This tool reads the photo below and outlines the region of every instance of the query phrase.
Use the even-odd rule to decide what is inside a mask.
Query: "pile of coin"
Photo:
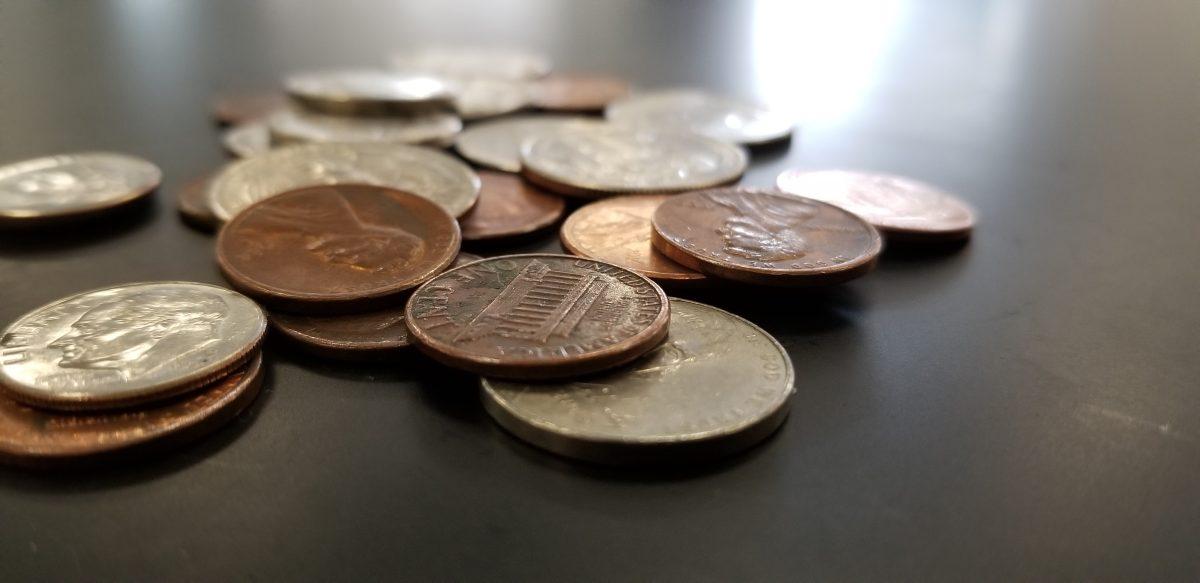
[[[773,189],[737,185],[758,146],[789,139],[793,123],[766,106],[691,88],[634,93],[624,81],[607,75],[552,74],[549,59],[523,52],[428,49],[394,56],[390,68],[304,72],[285,76],[281,92],[218,99],[213,115],[232,126],[222,137],[227,148],[243,157],[179,189],[179,209],[190,224],[217,229],[215,263],[236,293],[198,284],[138,284],[83,294],[39,309],[11,326],[4,338],[0,386],[11,399],[0,427],[6,457],[27,461],[67,456],[45,443],[57,438],[21,428],[53,415],[65,426],[126,427],[135,410],[146,419],[179,418],[181,403],[196,401],[214,412],[132,440],[106,439],[104,451],[69,449],[73,456],[129,448],[226,417],[258,386],[258,342],[266,322],[289,344],[325,358],[394,361],[406,353],[479,375],[484,409],[513,436],[562,455],[602,463],[674,463],[727,455],[764,440],[785,420],[795,385],[790,356],[767,332],[734,314],[671,294],[753,293],[757,286],[813,287],[841,284],[871,272],[886,244],[953,243],[969,238],[975,219],[969,206],[938,188],[903,177],[840,170],[786,171]],[[24,199],[46,201],[46,215],[97,208],[150,191],[161,178],[156,168],[124,157],[78,155],[37,160],[0,168],[0,216]],[[477,249],[544,233],[558,223],[563,253],[478,257],[460,251],[465,242]]]

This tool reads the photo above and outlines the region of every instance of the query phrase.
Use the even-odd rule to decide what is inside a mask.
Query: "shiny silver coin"
[[[665,342],[635,362],[615,370],[571,382],[533,383],[482,379],[483,404],[491,416],[508,431],[537,446],[565,456],[602,463],[681,462],[727,455],[754,445],[770,435],[786,418],[794,388],[793,367],[785,349],[765,331],[736,315],[693,301],[671,299],[670,334]]]
[[[502,79],[476,77],[452,79],[448,82],[454,94],[453,104],[458,115],[467,120],[474,120],[508,114],[524,108],[530,103],[529,86],[521,81]]]
[[[431,111],[395,115],[384,117],[353,117],[322,114],[304,111],[298,108],[286,108],[272,114],[267,120],[272,143],[276,145],[310,142],[343,142],[348,143],[371,142],[414,144],[443,144],[453,140],[463,126],[461,121],[453,112]]]
[[[398,70],[462,77],[485,77],[516,80],[537,78],[546,75],[551,69],[550,59],[543,55],[509,49],[460,47],[461,48],[429,48],[409,51],[393,55],[392,64]]]
[[[162,173],[156,165],[139,158],[118,153],[90,152],[42,157],[0,166],[0,221],[25,221],[66,217],[110,208],[136,200],[154,190],[161,183]]]
[[[564,127],[541,133],[524,143],[521,152],[522,173],[532,181],[562,194],[591,197],[612,193],[673,192],[710,187],[730,183],[741,177],[748,165],[748,156],[742,147],[689,132],[646,130],[629,127],[595,124]]]
[[[434,76],[377,70],[360,70],[348,69],[306,72],[290,75],[284,81],[286,92],[295,100],[312,110],[339,115],[382,114],[402,113],[421,110],[449,108],[452,96],[450,90],[444,82]]]
[[[715,139],[745,145],[758,145],[784,139],[790,136],[793,129],[793,122],[780,114],[758,104],[690,89],[673,89],[632,95],[613,102],[605,109],[606,118],[613,122],[639,127],[651,127],[685,129],[706,135]]]
[[[262,199],[290,190],[306,186],[358,183],[388,187],[413,193],[437,203],[455,217],[465,214],[477,200],[481,184],[478,175],[467,165],[446,154],[424,147],[384,143],[335,144],[329,143],[286,146],[229,165],[212,180],[209,193],[215,214],[223,221],[227,221],[241,210]]]
[[[478,165],[508,172],[516,173],[521,170],[520,149],[523,143],[531,137],[566,124],[599,124],[600,122],[577,116],[542,116],[516,116],[474,124],[460,133],[455,142],[455,147],[459,154]]]
[[[223,147],[230,153],[240,158],[247,158],[270,150],[272,146],[270,131],[265,122],[257,121],[237,125],[225,130],[222,134],[221,139]]]
[[[142,403],[177,395],[201,386],[237,368],[259,345],[268,324],[264,312],[252,301],[238,293],[217,286],[186,282],[154,282],[123,285],[79,294],[48,304],[24,315],[6,329],[0,341],[0,385],[11,398],[34,406],[70,410],[107,408]]]

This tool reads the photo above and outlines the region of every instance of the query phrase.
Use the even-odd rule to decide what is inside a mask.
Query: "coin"
[[[573,116],[514,116],[497,120],[481,122],[472,125],[459,134],[455,143],[455,147],[459,154],[478,165],[507,172],[515,173],[521,171],[520,148],[524,141],[537,134],[566,124],[583,123],[597,123],[586,118]]]
[[[665,295],[657,285],[632,271],[596,261],[563,255],[533,254],[494,257],[447,271],[415,290],[407,305],[406,320],[414,343],[422,352],[447,365],[490,376],[523,379],[565,378],[613,367],[629,361],[653,348],[666,336],[669,309]]]
[[[234,126],[225,130],[221,136],[222,145],[229,153],[240,158],[246,158],[269,151],[272,147],[270,131],[266,123],[261,121],[255,121]]]
[[[106,460],[118,454],[125,455],[154,450],[170,445],[178,445],[215,430],[241,413],[258,395],[263,377],[262,353],[255,353],[248,363],[211,384],[191,394],[138,409],[108,412],[80,413],[64,413],[32,408],[0,396],[0,462],[16,465],[46,468]]]
[[[541,79],[535,82],[530,90],[531,102],[533,106],[545,110],[571,112],[590,112],[601,111],[611,102],[628,94],[630,90],[629,84],[624,80],[616,77],[597,75],[566,75],[558,74]]]
[[[459,253],[460,233],[457,222],[438,205],[415,194],[372,185],[343,184],[300,188],[265,199],[239,213],[222,229],[217,242],[217,260],[219,268],[233,286],[273,308],[285,311],[326,313],[351,311],[379,306],[400,293],[413,288],[445,269]]]
[[[683,265],[709,275],[750,283],[772,285],[821,285],[839,283],[863,275],[874,267],[882,246],[880,235],[875,229],[855,215],[830,204],[766,189],[724,188],[680,194],[662,203],[652,217],[652,242],[657,250]]]
[[[452,96],[450,90],[444,82],[434,76],[385,71],[348,69],[304,72],[288,76],[284,81],[285,90],[296,101],[310,110],[337,115],[386,115],[434,109],[450,109]]]
[[[404,306],[394,307],[355,314],[320,316],[273,312],[270,318],[274,328],[296,343],[296,345],[326,357],[355,360],[385,357],[410,346],[409,334],[404,321]]]
[[[101,152],[89,152],[42,157],[0,166],[0,223],[20,223],[69,217],[108,209],[134,201],[153,191],[161,182],[162,174],[158,167],[148,161],[124,154]]]
[[[526,178],[553,191],[569,195],[593,197],[614,193],[673,192],[703,188],[730,183],[741,177],[749,162],[746,152],[738,146],[690,133],[651,130],[595,124],[561,127],[541,133],[524,143],[521,151],[522,173]]]
[[[215,229],[221,224],[213,212],[208,196],[208,187],[211,176],[202,176],[185,183],[179,190],[177,198],[177,207],[182,218],[191,225],[202,230],[210,231]]]
[[[969,237],[975,221],[973,209],[956,197],[928,184],[908,178],[894,175],[836,170],[816,171],[788,170],[779,175],[776,183],[783,191],[830,203],[856,214],[882,231],[889,241],[954,241]]]
[[[463,265],[484,259],[483,257],[470,253],[460,252],[450,267],[453,268],[459,267]]]
[[[475,77],[509,79],[515,80],[536,78],[547,74],[551,68],[550,60],[543,55],[516,50],[493,47],[469,47],[449,48],[429,47],[400,53],[393,56],[392,64],[397,70],[463,77]]]
[[[0,388],[11,398],[30,405],[63,410],[101,409],[144,403],[178,395],[208,383],[239,367],[258,346],[265,332],[266,319],[261,309],[245,296],[218,286],[186,282],[156,282],[121,285],[73,295],[33,310],[10,325],[0,339]]]
[[[350,117],[315,113],[303,111],[298,108],[285,108],[274,113],[267,120],[272,143],[276,145],[307,142],[374,142],[416,144],[442,144],[451,142],[462,128],[462,121],[453,113],[441,111],[431,111],[401,114],[385,117]]]
[[[484,378],[481,382],[484,408],[503,428],[534,445],[565,456],[594,462],[615,464],[687,462],[724,456],[749,448],[771,435],[786,419],[794,389],[794,371],[786,350],[764,330],[737,316],[710,306],[685,300],[671,299],[670,335],[665,342],[633,363],[584,379],[555,383],[525,383]]]
[[[566,205],[562,198],[545,192],[514,175],[483,170],[479,174],[482,184],[479,201],[471,211],[460,220],[463,239],[469,241],[501,239],[529,234],[552,225],[562,216]]]
[[[746,145],[757,145],[785,139],[791,135],[793,123],[781,115],[758,104],[690,89],[674,89],[634,95],[612,102],[606,109],[606,117],[612,122],[642,127],[686,129],[723,141]]]
[[[463,78],[449,82],[454,94],[453,102],[458,115],[467,120],[475,120],[507,114],[517,111],[527,106],[529,102],[529,93],[527,85],[522,82],[503,79],[487,78]]]
[[[210,186],[210,196],[215,214],[224,221],[255,202],[285,191],[311,185],[352,183],[373,184],[401,190],[422,196],[438,204],[454,216],[461,216],[475,204],[480,187],[479,177],[468,166],[448,155],[423,147],[377,143],[339,144],[329,143],[287,146],[232,164],[216,176]]]
[[[274,111],[287,105],[287,100],[286,96],[276,91],[261,91],[259,92],[233,93],[218,96],[213,102],[212,111],[214,117],[218,123],[232,125],[245,123],[263,118]]]
[[[560,233],[562,245],[572,254],[609,263],[635,271],[663,285],[697,283],[707,279],[704,275],[679,264],[657,251],[651,244],[651,218],[656,208],[673,195],[628,195],[602,199],[583,206],[572,213],[563,224]]]

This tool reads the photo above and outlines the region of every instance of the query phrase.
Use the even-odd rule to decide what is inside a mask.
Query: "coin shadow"
[[[486,257],[515,254],[538,253],[565,253],[558,242],[557,235],[561,219],[552,225],[534,232],[516,237],[503,239],[474,241],[463,241],[462,250],[471,253]]]
[[[969,253],[970,249],[970,238],[944,242],[915,242],[889,241],[881,257],[881,266],[898,263],[927,263],[953,259]]]
[[[749,153],[753,164],[759,164],[776,161],[787,157],[791,149],[795,139],[794,135],[790,134],[787,137],[772,141],[747,147]],[[800,132],[798,128],[793,130],[793,134]]]
[[[785,336],[818,334],[838,330],[855,324],[867,307],[864,298],[854,289],[853,284],[816,288],[778,288],[744,287],[703,289],[682,291],[674,295],[717,307],[747,319],[774,335]]]
[[[128,236],[149,225],[158,212],[157,192],[131,203],[104,211],[51,221],[44,221],[24,226],[19,225],[0,229],[0,256],[17,258],[61,251]]]

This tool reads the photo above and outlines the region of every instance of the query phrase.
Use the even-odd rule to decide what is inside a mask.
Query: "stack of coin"
[[[263,368],[259,347],[266,328],[266,316],[256,304],[240,294],[216,286],[185,282],[159,282],[122,285],[74,295],[33,310],[7,327],[0,342],[0,461],[38,467],[84,463],[156,448],[194,438],[229,421],[253,401],[261,385]]]

